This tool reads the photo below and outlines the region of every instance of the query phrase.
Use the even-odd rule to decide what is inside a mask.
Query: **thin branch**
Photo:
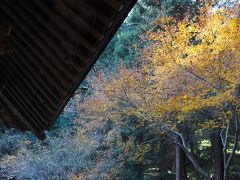
[[[185,142],[182,135],[179,133],[170,129],[165,123],[161,128],[163,132],[167,133],[166,134],[174,144],[178,145],[186,154],[196,170],[205,177],[205,178],[210,179],[209,174],[202,169],[199,165],[189,149],[186,147]],[[179,142],[179,136],[180,138],[182,142]]]
[[[31,155],[31,151],[30,153],[26,148],[22,147],[23,150],[28,154],[29,154],[32,159],[36,165],[39,170],[42,171],[42,175],[43,175],[45,179],[48,179],[46,173],[45,174],[45,169],[41,166],[39,164],[32,153]]]
[[[124,92],[125,96],[128,100],[130,103],[130,105],[128,102],[129,105],[136,109],[139,107],[131,100],[131,99],[128,95],[127,90],[128,89],[124,88]]]
[[[142,10],[146,12],[147,11],[138,1],[137,4]]]
[[[191,74],[200,80],[206,83],[207,84],[211,87],[215,89],[220,90],[220,88],[216,86],[211,84],[208,80],[203,77],[202,77],[196,73],[192,71],[194,70],[192,69],[190,69],[183,65],[179,64],[175,62],[175,64],[179,66],[185,70],[187,72]]]
[[[223,146],[223,148],[224,162],[225,166],[227,162],[227,145],[228,135],[229,129],[229,125],[228,123],[225,133],[225,135],[224,140],[222,134],[223,130],[221,133],[221,138]]]
[[[149,140],[142,143],[141,145],[149,144],[155,142],[162,140],[159,138],[155,138],[150,140]]]

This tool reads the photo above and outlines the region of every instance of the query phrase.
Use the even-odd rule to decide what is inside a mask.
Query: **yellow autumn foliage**
[[[143,125],[144,120],[153,121],[163,119],[175,129],[176,125],[172,120],[173,116],[178,119],[178,123],[182,123],[190,113],[209,107],[221,108],[224,103],[238,104],[239,100],[236,95],[240,80],[240,36],[238,12],[238,6],[231,10],[225,11],[221,9],[213,10],[209,7],[203,14],[193,18],[187,17],[181,21],[177,21],[170,17],[166,17],[156,20],[156,25],[160,28],[156,31],[149,31],[146,35],[151,44],[146,50],[142,58],[145,59],[142,68],[136,69],[132,69],[120,68],[118,75],[112,75],[111,79],[101,78],[103,87],[102,89],[97,91],[93,99],[87,102],[88,109],[92,114],[97,113],[116,121],[120,121],[127,116],[133,116],[139,119],[139,126]],[[210,119],[209,122],[201,126],[206,128],[211,127],[219,127],[219,124],[214,124]],[[89,106],[89,104],[94,104],[94,106]],[[221,112],[223,116],[225,112]]]
[[[149,32],[149,38],[153,43],[151,49],[147,52],[146,57],[151,57],[150,60],[153,64],[155,74],[152,78],[153,81],[158,82],[157,86],[166,89],[158,98],[165,99],[164,104],[158,103],[156,109],[162,109],[169,112],[172,111],[188,113],[202,108],[211,107],[216,107],[220,106],[225,102],[229,102],[236,103],[237,101],[235,94],[240,81],[240,35],[239,24],[240,20],[237,16],[238,6],[235,10],[225,12],[221,9],[213,11],[209,9],[206,13],[190,20],[187,16],[182,22],[177,22],[171,18],[156,20],[160,28],[157,32]]]

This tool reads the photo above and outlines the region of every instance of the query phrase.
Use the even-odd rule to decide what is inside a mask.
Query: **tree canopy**
[[[181,180],[186,179],[217,179],[221,180],[234,179],[239,179],[240,155],[239,137],[240,95],[240,35],[239,2],[235,1],[171,0],[156,1],[140,0],[113,39],[98,62],[74,96],[62,115],[53,131],[48,133],[49,138],[43,142],[39,142],[30,135],[19,135],[16,131],[2,129],[1,137],[5,139],[0,141],[5,146],[1,148],[0,170],[6,177],[27,178],[38,179],[40,175],[46,178],[89,179],[173,179]],[[21,139],[20,143],[16,143],[16,139]]]

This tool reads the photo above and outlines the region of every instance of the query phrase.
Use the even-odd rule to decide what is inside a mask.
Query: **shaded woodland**
[[[0,126],[0,179],[94,179],[153,180],[157,179],[168,180],[174,179],[179,180],[200,180],[204,179],[229,180],[240,179],[240,142],[239,138],[240,94],[240,47],[239,0],[227,0],[223,1],[211,0],[139,0],[92,70],[76,92],[50,132],[46,132],[48,138],[43,141],[38,140],[33,134],[20,132]]]

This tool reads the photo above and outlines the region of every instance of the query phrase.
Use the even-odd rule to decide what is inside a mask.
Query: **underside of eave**
[[[1,0],[0,3],[0,95],[0,123],[3,123],[6,127],[19,129],[23,131],[32,131],[41,139],[45,138],[44,131],[49,129],[55,121],[72,96],[112,38],[137,0],[43,0]]]

